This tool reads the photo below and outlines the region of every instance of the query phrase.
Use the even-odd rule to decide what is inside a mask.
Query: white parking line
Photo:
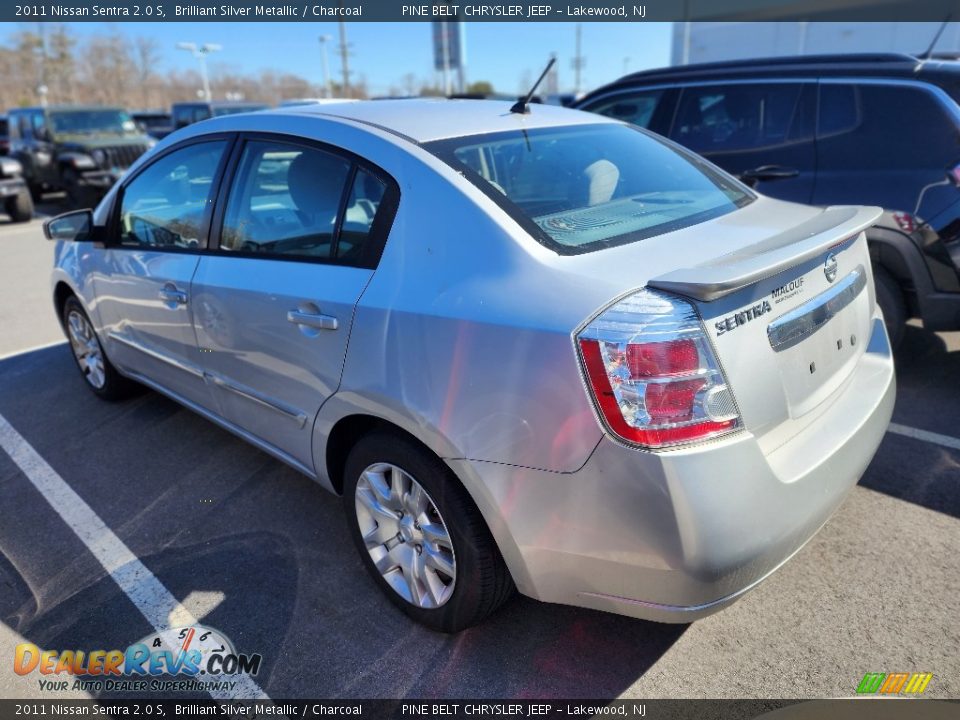
[[[8,455],[83,543],[158,633],[171,628],[171,616],[188,625],[196,624],[197,620],[113,532],[94,511],[56,472],[8,422],[4,417],[0,414],[0,446]],[[238,675],[230,678],[238,682],[234,691],[211,691],[210,695],[216,699],[270,699],[250,675]]]
[[[953,437],[898,424],[892,422],[888,428],[889,432],[940,445],[955,450],[960,450],[960,439]]]
[[[66,337],[62,339],[39,345],[3,354],[0,354],[0,361],[37,351],[60,345],[67,343]]]

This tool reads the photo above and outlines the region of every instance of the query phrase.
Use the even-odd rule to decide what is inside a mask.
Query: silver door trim
[[[856,299],[866,286],[866,273],[863,266],[859,266],[833,287],[785,314],[770,324],[767,329],[769,343],[775,352],[780,352],[795,346],[815,333]]]
[[[230,381],[221,376],[207,372],[203,372],[204,379],[217,386],[264,407],[272,410],[296,422],[299,428],[303,429],[308,419],[307,414],[301,410],[263,394],[251,388]]]
[[[186,361],[180,360],[160,351],[146,346],[141,343],[125,337],[115,331],[108,332],[108,338],[148,356],[185,372],[203,380],[204,375],[203,371],[200,367]]]

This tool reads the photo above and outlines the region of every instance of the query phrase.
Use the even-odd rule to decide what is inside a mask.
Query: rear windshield
[[[600,124],[501,132],[436,141],[425,147],[470,179],[509,212],[539,241],[561,254],[573,254],[633,242],[700,223],[731,212],[755,198],[743,186],[690,153],[679,150],[634,127],[616,124]]]

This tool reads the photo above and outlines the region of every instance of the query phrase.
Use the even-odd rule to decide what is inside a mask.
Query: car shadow
[[[0,412],[71,486],[175,597],[191,609],[201,622],[228,635],[240,653],[261,653],[264,661],[255,681],[271,696],[285,698],[509,698],[616,697],[640,679],[685,632],[686,625],[662,625],[584,609],[542,603],[517,595],[480,626],[449,636],[415,625],[383,595],[366,571],[348,535],[341,501],[298,473],[152,391],[119,404],[102,403],[85,390],[65,345],[0,361]],[[11,501],[0,507],[0,620],[26,640],[48,649],[123,649],[152,632],[144,618],[32,486],[0,452],[0,491]],[[96,692],[99,697],[130,697],[126,692]],[[37,407],[58,407],[57,413],[37,414]]]
[[[960,432],[960,350],[951,351],[944,340],[937,334],[908,325],[904,338],[895,355],[898,389],[893,421],[897,425],[959,438]],[[874,459],[861,480],[860,485],[896,498],[960,518],[960,451],[892,432],[887,434]]]

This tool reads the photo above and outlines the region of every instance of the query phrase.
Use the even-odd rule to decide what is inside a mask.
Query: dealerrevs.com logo
[[[932,673],[866,673],[856,690],[857,694],[879,694],[894,695],[899,694],[918,695],[923,693],[933,677]]]
[[[21,643],[15,649],[14,672],[23,677],[37,672],[40,690],[53,692],[69,690],[102,691],[163,691],[232,690],[237,683],[231,679],[243,674],[254,676],[259,672],[262,655],[237,653],[232,642],[222,633],[210,627],[194,625],[169,629],[146,637],[122,650],[84,650],[78,649],[44,650],[31,643]]]

